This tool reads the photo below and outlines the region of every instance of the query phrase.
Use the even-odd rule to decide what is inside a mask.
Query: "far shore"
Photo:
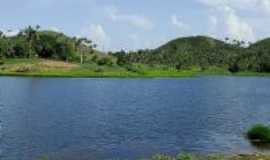
[[[225,70],[225,69],[213,67],[209,69],[203,70],[196,68],[189,69],[183,70],[177,70],[173,68],[152,68],[148,67],[142,68],[128,69],[123,67],[115,66],[100,66],[93,64],[88,64],[68,63],[63,61],[59,61],[43,59],[7,59],[4,64],[0,65],[0,76],[8,76],[31,77],[52,77],[75,78],[184,78],[188,77],[211,76],[241,76],[248,77],[252,76],[257,77],[266,76],[270,76],[270,73],[248,72],[242,72],[232,73]]]
[[[171,156],[164,154],[157,154],[151,157],[146,158],[142,158],[142,159],[147,160],[270,160],[270,155],[268,154],[259,154],[255,153],[251,154],[240,154],[226,155],[222,154],[206,155],[200,155],[184,153],[182,153],[175,156]],[[44,155],[37,159],[40,160],[50,160],[51,157],[47,155]]]
[[[43,72],[6,72],[0,71],[0,77],[34,77],[47,78],[45,77],[52,78],[124,78],[122,79],[127,78],[135,79],[140,78],[144,79],[165,78],[193,78],[205,76],[205,77],[210,76],[218,76],[239,77],[270,77],[269,73],[248,72],[230,73],[223,73],[215,72],[217,73],[211,72],[212,73],[204,72],[193,72],[185,71],[173,72],[171,73],[167,72],[163,74],[162,72],[157,74],[140,74],[129,72],[106,72],[98,73],[90,71],[68,71],[62,72],[64,71]]]

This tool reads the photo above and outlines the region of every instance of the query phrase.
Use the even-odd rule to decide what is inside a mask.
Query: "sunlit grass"
[[[68,63],[61,61],[50,60],[40,59],[5,59],[4,64],[0,65],[0,75],[5,76],[26,76],[49,77],[104,77],[127,78],[157,78],[170,77],[174,78],[189,77],[193,77],[201,75],[214,75],[237,76],[270,76],[270,73],[245,72],[241,72],[233,74],[229,72],[225,69],[221,67],[209,67],[203,70],[195,66],[187,69],[179,70],[175,69],[175,68],[162,65],[152,65],[134,64],[130,66],[122,67],[117,65],[113,65],[109,66],[105,65],[101,66],[94,63],[88,63],[83,65],[76,63]]]

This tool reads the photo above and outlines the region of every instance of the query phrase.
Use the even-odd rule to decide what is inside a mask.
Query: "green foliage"
[[[19,67],[14,71],[17,72],[22,72],[20,73],[26,72],[30,72],[32,69],[32,67],[28,65],[24,65]]]
[[[152,157],[152,160],[174,160],[174,158],[166,155],[156,155]]]
[[[208,37],[200,36],[195,37],[190,37],[182,38],[171,41],[164,45],[156,49],[152,50],[140,50],[136,52],[132,52],[126,53],[123,51],[112,54],[118,58],[118,64],[138,63],[149,64],[149,65],[154,64],[165,65],[176,68],[178,70],[184,70],[192,68],[192,66],[199,66],[202,70],[211,66],[215,66],[220,67],[229,66],[233,59],[234,59],[242,52],[243,48],[236,45],[225,43],[225,42]]]
[[[92,43],[92,41],[86,38],[82,38],[70,37],[62,33],[50,31],[40,30],[40,26],[30,26],[20,31],[18,35],[12,37],[8,37],[0,31],[0,59],[11,58],[27,58],[32,60],[37,58],[41,58],[66,61],[80,62],[81,64],[88,63],[95,63],[101,66],[113,66],[117,65],[131,72],[144,75],[150,70],[136,65],[139,64],[150,66],[153,71],[150,75],[156,75],[158,71],[165,72],[156,66],[162,66],[168,70],[174,69],[173,74],[180,71],[192,70],[194,66],[198,67],[200,71],[207,71],[211,68],[214,67],[234,73],[243,72],[259,72],[261,73],[270,72],[270,38],[258,42],[247,47],[245,47],[246,43],[242,41],[232,40],[228,38],[224,41],[219,40],[209,37],[201,36],[180,38],[169,42],[166,44],[156,49],[149,50],[149,49],[127,52],[123,50],[113,53],[109,51],[109,55],[102,54],[102,53],[95,50],[96,45]]]
[[[0,59],[0,65],[4,65],[4,61]]]
[[[232,156],[225,155],[227,156],[219,155],[211,155],[207,156],[200,155],[196,156],[189,154],[181,154],[181,155],[174,157],[169,156],[165,155],[157,155],[153,157],[152,156],[152,160],[268,160],[270,159],[269,155],[263,155],[257,154],[251,155],[253,154],[245,155],[230,155]]]
[[[245,46],[246,42],[242,41],[232,40],[226,38],[226,42],[208,37],[202,36],[198,36],[194,37],[189,37],[181,38],[171,41],[164,45],[156,49],[152,50],[139,50],[135,52],[133,51],[127,53],[124,51],[114,53],[110,53],[117,58],[117,64],[121,65],[125,65],[133,63],[141,63],[151,65],[165,65],[169,67],[173,67],[179,70],[188,70],[194,66],[199,66],[202,70],[206,70],[210,67],[215,66],[219,68],[223,68],[233,73],[250,71],[257,72],[270,72],[270,39],[263,40],[256,43],[247,48]]]
[[[117,63],[116,61],[117,65],[122,66],[127,65],[129,61],[128,61],[126,52],[123,50],[119,51],[121,52],[111,53],[109,53],[117,58]]]
[[[111,58],[107,57],[104,57],[100,58],[98,61],[97,59],[97,64],[100,65],[109,65],[109,66],[113,65],[113,62]]]
[[[104,72],[104,69],[100,68],[96,68],[98,69],[95,69],[95,72],[99,73]]]
[[[177,160],[195,160],[194,156],[193,156],[189,154],[181,154],[177,156],[176,159]]]
[[[41,31],[39,26],[34,27],[30,26],[20,31],[18,35],[11,37],[7,37],[2,34],[0,36],[0,57],[11,58],[27,58],[32,59],[36,57],[53,59],[58,60],[63,60],[67,61],[72,60],[78,60],[81,55],[85,56],[88,54],[93,54],[95,45],[91,41],[86,38],[72,38],[67,36],[62,33],[55,32],[51,31]]]
[[[95,54],[92,58],[93,63],[94,62],[97,62],[98,58],[97,54],[96,56]]]
[[[137,73],[135,72],[139,73],[141,70],[138,66],[134,65],[127,65],[126,67],[127,71],[133,72]]]
[[[252,141],[256,141],[262,143],[270,143],[270,128],[267,126],[259,124],[258,124],[254,126],[249,129],[247,133],[248,138]]]

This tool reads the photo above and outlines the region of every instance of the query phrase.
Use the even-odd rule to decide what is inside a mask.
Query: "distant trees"
[[[92,43],[92,41],[86,38],[71,38],[61,33],[50,31],[40,31],[40,26],[38,25],[34,27],[30,26],[20,31],[17,35],[10,37],[6,36],[1,30],[0,35],[0,57],[13,58],[30,58],[30,59],[35,57],[56,59],[68,61],[71,59],[76,59],[76,57],[80,57],[80,62],[83,63],[86,55],[88,54],[94,53],[94,49],[96,45]]]
[[[34,45],[37,45],[37,41],[39,40],[38,29],[41,27],[37,25],[36,28],[33,28],[30,26],[24,30],[23,29],[22,34],[25,38],[27,42],[28,46],[28,58],[32,58],[36,53],[35,52],[35,48],[33,47],[37,47]]]
[[[195,66],[199,67],[203,70],[209,67],[213,66],[222,68],[226,69],[231,72],[248,71],[266,72],[270,72],[270,39],[266,42],[260,42],[260,44],[255,44],[253,45],[249,42],[234,40],[236,39],[225,38],[225,42],[214,39],[207,37],[200,36],[194,37],[181,38],[170,42],[165,45],[158,48],[154,50],[142,50],[126,52],[122,50],[111,54],[117,58],[117,64],[122,66],[134,63],[139,63],[152,65],[154,64],[161,65],[165,65],[169,67],[174,67],[179,70],[191,68]]]
[[[118,59],[117,60],[116,63],[120,66],[126,65],[128,63],[127,54],[124,50],[121,50],[121,51],[113,53],[110,54]]]
[[[270,39],[266,39],[253,44],[249,42],[239,41],[234,39],[226,38],[222,41],[207,37],[202,36],[181,38],[174,40],[154,50],[147,49],[134,51],[126,51],[122,50],[117,52],[109,52],[108,55],[102,54],[95,50],[96,46],[92,41],[86,38],[69,37],[61,33],[50,31],[40,30],[40,26],[38,25],[34,27],[29,26],[18,33],[18,35],[10,36],[4,32],[0,31],[0,58],[29,58],[31,59],[36,57],[53,59],[67,61],[65,62],[76,61],[82,63],[92,62],[101,65],[106,65],[111,66],[114,64],[128,68],[134,64],[145,64],[153,66],[160,65],[180,70],[187,69],[194,67],[200,68],[203,70],[212,66],[226,69],[231,72],[247,71],[270,72]]]
[[[113,62],[111,58],[107,57],[104,57],[100,58],[97,62],[98,65],[107,65],[109,66],[113,65]]]
[[[85,57],[86,53],[91,53],[89,54],[93,53],[94,49],[96,48],[96,44],[93,44],[92,41],[84,37],[82,38],[75,38],[77,37],[74,38],[75,42],[75,46],[76,50],[80,55],[80,63],[83,64],[84,62]]]

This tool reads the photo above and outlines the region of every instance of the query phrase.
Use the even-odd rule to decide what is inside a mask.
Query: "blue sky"
[[[194,35],[206,35],[221,39],[228,37],[252,42],[270,36],[270,0],[170,0],[168,1],[162,0],[64,0],[11,0],[1,2],[0,11],[0,29],[3,30],[11,29],[15,32],[19,29],[29,25],[41,25],[43,29],[50,29],[60,31],[72,36],[86,36],[96,42],[101,50],[118,50],[122,49],[131,50],[135,50],[141,48],[154,48],[167,41],[178,37]]]

